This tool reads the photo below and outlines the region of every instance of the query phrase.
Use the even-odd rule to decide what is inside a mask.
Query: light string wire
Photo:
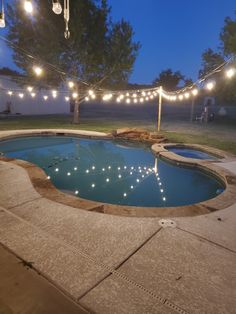
[[[160,90],[160,87],[153,87],[142,89],[111,90],[99,88],[97,88],[98,83],[93,85],[74,76],[71,77],[77,81],[78,81],[91,88],[96,88],[96,95],[105,94],[102,100],[110,100],[114,96],[118,96],[117,101],[119,102],[126,98],[126,102],[131,102],[129,98],[133,98],[137,99],[138,97],[142,100],[149,100],[155,98],[150,96],[157,96],[158,93],[162,93],[162,96],[170,100],[177,100],[177,96],[182,93],[197,87],[205,81],[210,77],[216,73],[221,72],[225,67],[236,58],[233,56],[227,60],[217,67],[214,70],[200,78],[192,84],[188,86],[182,88],[175,91],[170,91]],[[68,79],[68,74],[49,62],[45,62],[41,60],[30,54],[24,49],[18,46],[2,36],[0,36],[0,39],[8,43],[8,45],[17,49],[23,54],[32,59],[51,68],[55,71],[64,76]],[[95,95],[93,91],[90,90],[86,97],[86,92],[80,93],[81,100],[91,100],[90,97]],[[62,93],[64,94],[69,92],[59,90],[57,93]],[[180,95],[178,100],[182,100],[184,97]],[[23,77],[18,79],[23,81]],[[189,98],[186,93],[185,98]],[[17,89],[18,91],[23,89]]]

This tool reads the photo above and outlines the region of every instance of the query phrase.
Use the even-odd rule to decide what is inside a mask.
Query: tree
[[[79,112],[79,105],[84,99],[85,91],[88,87],[81,82],[84,81],[97,85],[105,87],[116,84],[126,84],[133,67],[140,45],[139,43],[133,41],[133,30],[130,24],[124,20],[113,23],[110,17],[111,8],[107,5],[107,0],[70,0],[70,10],[71,14],[69,26],[71,35],[69,40],[64,39],[64,24],[63,17],[55,15],[51,9],[51,1],[37,0],[35,2],[37,6],[36,13],[31,19],[23,13],[21,2],[15,1],[12,5],[8,5],[8,17],[9,29],[8,38],[15,46],[13,48],[14,52],[13,56],[15,63],[22,71],[25,75],[28,82],[37,84],[38,87],[58,86],[66,79],[77,77],[76,88],[79,92],[79,97],[75,102],[75,109],[74,122],[78,122]],[[23,54],[22,51],[27,51],[27,54],[35,56],[41,62],[44,69],[44,73],[41,78],[36,79],[32,70],[32,59]],[[58,72],[53,65],[60,69]],[[61,73],[65,72],[66,76]]]
[[[219,53],[215,52],[210,48],[209,48],[205,50],[202,55],[202,67],[199,72],[199,77],[202,77],[208,74],[212,71],[216,69],[218,66],[222,65],[224,61],[224,57]]]
[[[222,64],[229,57],[236,57],[236,20],[226,16],[223,27],[220,34],[220,46],[217,52],[215,52],[210,48],[205,51],[202,55],[202,68],[199,72],[199,76],[201,77],[208,74]],[[225,80],[225,76],[220,72],[212,75],[211,78],[217,80],[217,84],[214,93],[219,101],[220,102],[226,102],[231,103],[236,102],[236,78],[234,77],[229,80]]]
[[[157,86],[162,86],[164,90],[169,91],[173,91],[177,89],[181,81],[185,82],[185,78],[180,72],[180,71],[173,72],[171,69],[167,69],[167,70],[162,71],[157,78],[153,81],[153,85]]]
[[[220,36],[221,45],[221,49],[223,52],[225,56],[232,56],[232,55],[236,56],[236,20],[231,19],[230,17],[226,17],[225,20],[224,26],[221,31]]]

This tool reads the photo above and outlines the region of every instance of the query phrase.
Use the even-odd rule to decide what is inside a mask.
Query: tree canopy
[[[210,48],[204,51],[202,55],[202,67],[199,73],[200,77],[207,74],[215,69],[224,62],[227,58],[232,57],[236,57],[236,19],[234,20],[229,17],[225,17],[224,25],[220,33],[219,37],[220,41],[220,45],[217,51],[214,51]],[[236,103],[236,77],[234,77],[229,80],[225,80],[225,76],[221,73],[216,73],[210,78],[217,79],[216,89],[214,93],[220,102]]]
[[[173,91],[179,88],[180,86],[178,85],[182,82],[184,85],[185,86],[193,84],[191,79],[186,79],[184,75],[179,71],[174,72],[170,69],[166,69],[168,70],[163,70],[159,75],[153,82],[153,85],[158,86],[162,86],[164,90],[169,91]]]
[[[96,83],[102,81],[103,85],[120,84],[126,84],[131,73],[140,47],[139,43],[133,40],[134,33],[132,27],[127,21],[123,20],[113,23],[111,19],[110,14],[111,9],[108,5],[106,0],[70,0],[70,20],[69,24],[71,36],[67,41],[64,37],[64,21],[62,15],[55,15],[51,9],[51,1],[39,0],[35,0],[36,7],[35,14],[31,17],[27,16],[23,11],[21,2],[14,0],[12,5],[9,4],[7,9],[9,26],[8,39],[15,45],[13,54],[14,62],[26,76],[31,83],[35,78],[32,71],[32,67],[36,61],[26,56],[23,52],[35,56],[45,70],[43,76],[37,82],[43,85],[49,84],[55,86],[60,84],[63,79],[63,75],[59,72],[55,71],[54,65],[59,68],[70,76],[77,77],[85,81],[92,83]]]

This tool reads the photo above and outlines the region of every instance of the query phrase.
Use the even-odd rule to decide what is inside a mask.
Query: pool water
[[[184,157],[197,159],[208,160],[217,160],[218,158],[205,152],[195,149],[185,147],[171,146],[172,147],[167,147],[165,148],[172,152],[179,155]]]
[[[216,179],[197,169],[184,168],[155,157],[148,146],[137,144],[107,140],[72,138],[74,137],[41,136],[37,137],[20,138],[0,142],[0,149],[6,156],[29,161],[43,168],[48,177],[58,189],[85,199],[113,204],[152,207],[161,207],[187,205],[213,198],[225,190],[223,185]]]

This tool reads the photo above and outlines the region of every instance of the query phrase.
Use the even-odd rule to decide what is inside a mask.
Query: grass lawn
[[[51,128],[74,129],[91,130],[105,132],[109,132],[115,129],[125,127],[137,127],[146,129],[152,131],[156,130],[155,122],[153,122],[147,119],[135,119],[117,118],[119,119],[111,118],[81,118],[81,123],[77,125],[71,124],[71,116],[54,116],[44,116],[32,117],[28,116],[22,117],[12,117],[0,119],[0,130],[29,129]],[[236,123],[231,121],[226,121],[218,123],[216,122],[206,125],[180,121],[166,121],[164,120],[162,124],[162,129],[161,133],[171,142],[186,143],[193,143],[206,145],[218,148],[236,154]]]

